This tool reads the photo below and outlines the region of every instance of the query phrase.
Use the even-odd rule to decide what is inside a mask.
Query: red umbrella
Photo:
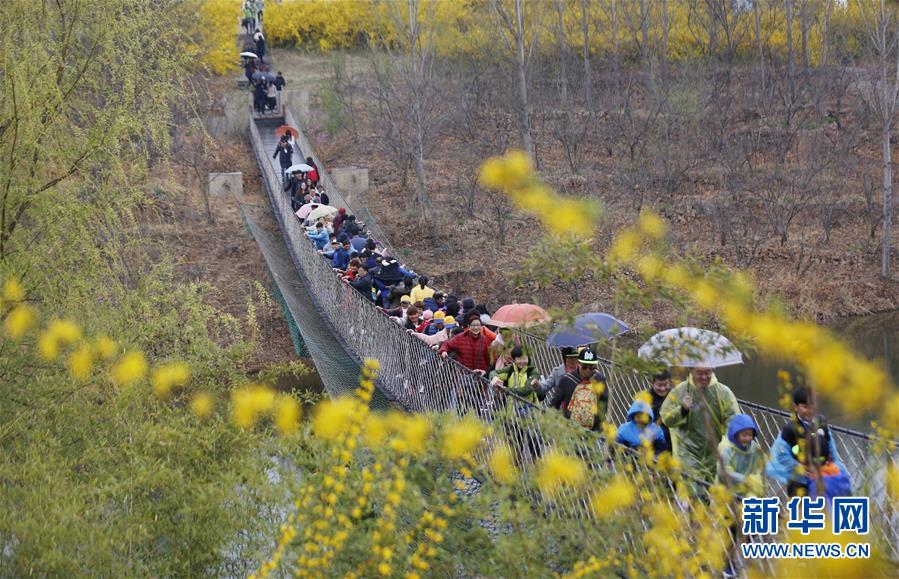
[[[545,310],[538,306],[533,304],[520,304],[516,303],[503,306],[496,311],[491,317],[489,324],[501,327],[510,327],[523,326],[542,322],[549,321],[550,317]]]
[[[288,125],[281,125],[275,130],[275,134],[280,137],[290,133],[295,139],[299,137],[299,133],[298,130]]]

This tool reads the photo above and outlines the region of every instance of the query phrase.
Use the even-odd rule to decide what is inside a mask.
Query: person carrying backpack
[[[511,392],[535,404],[538,402],[536,389],[539,383],[539,374],[530,361],[528,354],[524,352],[521,346],[515,346],[511,353],[512,364],[493,371],[488,375],[493,386],[503,386]]]
[[[765,469],[766,475],[786,486],[788,496],[825,496],[829,505],[833,496],[851,496],[851,480],[848,472],[838,453],[833,434],[823,416],[817,414],[815,401],[811,390],[804,386],[797,386],[793,392],[793,413],[770,449],[770,458]]]
[[[585,428],[596,431],[600,430],[608,405],[609,396],[604,377],[597,369],[599,358],[591,348],[582,348],[578,353],[578,366],[575,371],[565,375],[547,396],[547,406],[562,410],[566,418],[570,418]]]

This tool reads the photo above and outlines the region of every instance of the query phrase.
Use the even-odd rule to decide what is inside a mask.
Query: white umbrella
[[[246,58],[258,58],[258,57],[255,53],[247,51],[248,52],[244,52],[240,53],[240,56]]]
[[[326,205],[322,205],[310,211],[306,218],[306,223],[312,223],[318,219],[325,216],[332,215],[338,212],[338,208],[332,206]]]
[[[303,172],[308,172],[314,168],[309,165],[304,163],[299,163],[293,165],[286,169],[286,173]]]
[[[692,327],[683,327],[670,329],[657,333],[638,349],[638,356],[644,359],[662,363],[669,366],[714,368],[744,363],[742,355],[727,338],[713,331]]]

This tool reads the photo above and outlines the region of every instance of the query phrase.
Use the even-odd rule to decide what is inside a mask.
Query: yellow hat
[[[456,325],[456,321],[454,317],[452,316],[446,316],[444,320],[444,323],[445,327],[454,326]]]
[[[446,316],[445,312],[439,310],[433,314],[433,319],[438,320],[438,319],[443,320]]]

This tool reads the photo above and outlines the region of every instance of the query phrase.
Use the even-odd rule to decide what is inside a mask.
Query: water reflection
[[[842,320],[832,325],[832,329],[861,354],[869,358],[881,361],[894,383],[899,377],[899,311],[885,314],[875,314]],[[781,368],[795,374],[795,367],[754,356],[746,358],[745,365],[722,368],[716,372],[719,380],[731,387],[738,397],[770,406],[778,407],[781,394],[776,372]],[[830,422],[869,431],[873,415],[848,415],[830,405],[821,403],[821,412],[827,416]]]

